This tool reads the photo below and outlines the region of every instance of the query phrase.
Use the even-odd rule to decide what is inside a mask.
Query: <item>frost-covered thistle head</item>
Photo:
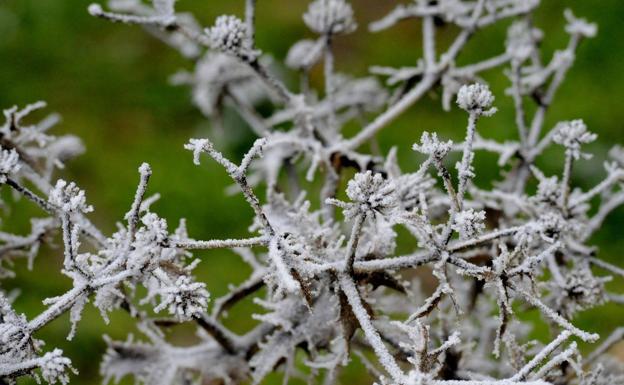
[[[64,212],[69,213],[78,212],[87,213],[93,211],[93,207],[87,204],[84,190],[82,190],[73,182],[67,183],[65,180],[59,179],[54,187],[50,192],[49,197],[49,202],[59,208]]]
[[[536,48],[536,44],[541,40],[541,31],[535,28],[526,20],[520,20],[511,24],[507,32],[506,47],[506,51],[515,61],[522,62],[528,58],[533,53]]]
[[[561,286],[555,286],[552,290],[556,293],[557,305],[566,316],[572,317],[579,312],[598,305],[602,304],[606,301],[604,289],[604,279],[595,277],[589,268],[585,267],[577,267],[567,274]]]
[[[485,228],[485,213],[483,210],[475,211],[472,207],[456,214],[452,226],[455,231],[457,231],[461,239],[469,239],[481,233]]]
[[[314,0],[309,6],[302,19],[310,29],[319,34],[341,34],[353,32],[357,26],[355,22],[353,10],[350,4],[344,0]]]
[[[459,89],[457,96],[457,103],[459,107],[468,112],[478,115],[490,116],[496,112],[496,108],[492,107],[495,98],[487,85],[478,83],[474,83],[476,84],[464,85]]]
[[[8,150],[4,149],[1,149],[0,154],[0,184],[5,183],[7,176],[20,170],[19,161],[19,156],[15,149]]]
[[[178,277],[175,281],[170,284],[165,284],[165,286],[158,291],[161,297],[161,303],[154,309],[156,312],[167,309],[170,314],[180,320],[188,320],[195,316],[203,313],[206,308],[210,297],[205,284],[200,282],[194,282],[187,276],[183,275]]]
[[[551,205],[556,205],[559,200],[561,196],[561,189],[559,181],[557,176],[546,177],[539,171],[539,181],[537,191],[535,198],[541,202],[547,203]]]
[[[587,127],[581,119],[574,120],[565,122],[561,122],[554,128],[555,132],[553,139],[554,142],[565,147],[575,159],[579,159],[581,156],[586,157],[591,155],[580,153],[581,145],[593,142],[597,137],[597,135],[587,130]]]
[[[393,182],[384,178],[380,173],[374,173],[370,170],[362,173],[358,173],[349,181],[346,191],[347,195],[353,202],[357,204],[358,209],[365,213],[374,211],[384,213],[393,209],[397,204],[397,199],[395,193],[395,186]]]
[[[235,56],[244,57],[248,56],[253,53],[248,46],[249,32],[244,22],[237,17],[232,15],[221,15],[215,21],[215,25],[205,30],[209,37],[212,48]]]
[[[413,150],[429,156],[435,160],[440,161],[449,153],[451,149],[453,144],[451,140],[445,142],[441,142],[438,138],[437,133],[431,133],[424,131],[421,136],[420,144],[416,143],[413,146]]]

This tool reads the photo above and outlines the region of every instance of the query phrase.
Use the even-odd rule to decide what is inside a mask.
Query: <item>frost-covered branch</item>
[[[87,11],[102,20],[138,24],[192,61],[193,69],[175,74],[174,83],[191,87],[193,104],[227,136],[224,108],[236,111],[258,138],[245,154],[231,155],[206,133],[184,145],[198,166],[203,153],[222,166],[251,210],[246,234],[228,239],[192,239],[183,218],[175,230],[150,207],[160,196],[149,194],[150,165],[140,165],[137,190],[115,232],[106,235],[89,218],[94,209],[77,183],[54,178],[56,171],[85,149],[77,138],[50,134],[56,114],[30,125],[28,114],[45,106],[44,102],[4,110],[5,122],[0,128],[0,185],[14,192],[8,199],[24,198],[38,206],[44,218],[32,218],[28,234],[0,231],[0,280],[15,276],[14,267],[23,257],[34,270],[40,246],[60,239],[66,292],[44,300],[45,309],[29,318],[14,311],[13,302],[21,299],[0,290],[0,384],[28,375],[66,384],[70,379],[71,361],[56,347],[44,352],[37,335],[53,321],[69,313],[69,340],[77,333],[84,307],[91,301],[107,323],[111,312],[125,311],[135,320],[142,337],[119,342],[106,338],[108,348],[100,368],[105,381],[130,376],[147,385],[187,383],[262,383],[269,373],[282,372],[284,383],[304,375],[309,383],[336,383],[354,355],[358,355],[376,382],[385,385],[594,385],[611,383],[622,374],[606,372],[599,363],[623,334],[619,327],[584,359],[572,337],[591,344],[601,340],[596,332],[575,327],[575,315],[609,301],[622,305],[622,295],[605,288],[613,276],[624,277],[624,267],[604,260],[590,240],[609,214],[623,203],[624,151],[615,146],[601,182],[585,190],[577,188],[576,164],[590,160],[584,146],[598,138],[575,115],[546,131],[547,112],[572,65],[581,40],[596,35],[596,26],[565,11],[568,45],[544,61],[540,45],[544,35],[532,22],[538,0],[408,0],[368,27],[380,33],[398,23],[420,23],[423,58],[395,69],[371,64],[371,75],[359,79],[342,73],[334,41],[357,32],[356,12],[347,0],[311,0],[301,19],[315,37],[294,42],[283,62],[270,57],[255,39],[263,0],[240,0],[240,15],[221,15],[206,29],[190,14],[178,11],[174,0],[112,0],[106,6],[92,4]],[[467,126],[456,128],[457,143],[426,131],[412,136],[419,161],[399,165],[397,152],[408,148],[401,144],[386,153],[375,138],[423,97],[440,94],[444,111],[456,106],[467,114]],[[249,267],[249,276],[211,302],[207,276],[193,274],[195,267],[209,260],[193,258],[192,251],[213,249],[238,255]],[[499,127],[516,127],[509,141],[499,142],[478,129],[479,118],[494,115],[494,95],[484,79],[495,69],[506,71],[514,120]],[[472,37],[487,26],[511,18],[507,36],[494,55],[456,66]],[[227,312],[252,300],[254,326],[238,334],[231,330]],[[481,182],[474,158],[480,151],[497,155],[500,180]],[[562,162],[558,173],[549,176],[535,164],[550,146]],[[169,330],[183,323],[197,331],[196,339],[179,347]],[[543,344],[529,338],[538,318],[552,327]],[[449,44],[440,41],[440,23],[453,24],[456,34]],[[517,316],[522,310],[537,308],[535,320]],[[282,74],[292,69],[300,84],[291,84]],[[313,71],[323,73],[318,89]]]

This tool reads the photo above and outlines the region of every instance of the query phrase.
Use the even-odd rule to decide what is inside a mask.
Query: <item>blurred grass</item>
[[[153,208],[175,227],[181,217],[187,218],[190,235],[199,239],[244,235],[252,215],[240,196],[226,196],[223,190],[230,182],[220,167],[208,161],[196,168],[182,146],[190,137],[205,136],[210,131],[209,123],[191,106],[188,88],[169,86],[168,77],[179,68],[191,68],[191,64],[135,26],[115,25],[90,17],[85,10],[90,0],[54,1],[28,0],[0,0],[0,108],[43,100],[49,101],[49,111],[58,111],[64,119],[55,132],[76,134],[84,140],[88,153],[71,162],[61,176],[79,182],[96,208],[93,218],[106,232],[114,231],[114,225],[128,209],[137,181],[137,168],[143,160],[151,164],[154,172],[149,191],[161,193],[162,198]],[[566,43],[562,10],[569,6],[578,15],[599,23],[599,36],[582,44],[577,59],[548,116],[547,127],[563,119],[584,118],[591,130],[600,134],[599,143],[592,148],[599,155],[575,169],[576,182],[588,187],[603,178],[602,161],[611,144],[622,141],[624,110],[621,106],[624,94],[624,30],[620,27],[624,12],[622,0],[583,1],[544,1],[535,23],[546,32],[545,57]],[[337,70],[362,76],[371,64],[400,66],[415,62],[421,53],[419,25],[410,22],[376,35],[366,32],[365,25],[391,9],[398,1],[352,0],[360,26],[358,33],[337,39]],[[67,316],[56,321],[40,334],[52,346],[61,346],[82,373],[71,381],[73,384],[99,383],[98,363],[104,347],[101,331],[121,340],[134,325],[123,312],[115,313],[107,327],[95,310],[89,308],[73,342],[64,341],[69,328]],[[380,142],[384,151],[397,144],[403,169],[414,170],[419,158],[408,149],[424,130],[434,130],[449,138],[460,139],[464,134],[465,116],[457,111],[442,113],[438,95],[433,93],[381,133]],[[299,18],[307,5],[306,1],[260,0],[258,19],[258,46],[282,59],[293,42],[310,34]],[[69,285],[68,279],[56,273],[61,265],[60,249],[43,251],[32,273],[19,263],[17,279],[2,282],[5,288],[24,288],[15,308],[31,317],[42,309],[41,299],[62,293]],[[207,283],[214,298],[225,292],[228,284],[241,281],[249,269],[229,252],[212,251],[196,253],[204,260],[197,272]],[[503,94],[508,83],[504,75],[497,71],[486,76],[497,96],[498,113],[478,127],[483,136],[502,139],[515,136],[511,100]],[[602,258],[621,265],[623,209],[617,210],[594,240]],[[470,43],[458,64],[501,52],[507,23],[484,30]],[[205,26],[221,13],[241,13],[243,1],[180,1],[179,9],[192,11]],[[603,333],[623,323],[621,308],[603,306],[578,316],[578,326]],[[239,122],[234,128],[226,152],[236,157],[253,139]],[[7,223],[24,229],[24,217],[42,214],[22,200],[8,212]],[[497,176],[490,155],[477,156],[477,184],[486,185]],[[234,330],[245,330],[250,326],[249,304],[231,314]],[[559,172],[563,154],[553,151],[542,163],[549,172]],[[363,382],[362,367],[358,364],[344,375],[344,383]],[[441,39],[448,40],[455,31],[445,27]],[[314,79],[320,83],[320,72]]]

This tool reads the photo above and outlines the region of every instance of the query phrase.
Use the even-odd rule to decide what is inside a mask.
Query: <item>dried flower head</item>
[[[558,123],[555,129],[555,133],[553,137],[554,142],[565,147],[575,159],[579,159],[582,156],[586,158],[591,156],[589,154],[585,154],[580,152],[581,145],[593,142],[597,137],[597,135],[587,130],[587,125],[580,119]]]
[[[209,37],[212,48],[240,57],[247,57],[252,53],[247,44],[249,37],[247,27],[242,20],[232,15],[222,15],[217,18],[213,27],[205,29]]]
[[[507,31],[506,48],[506,52],[515,60],[522,62],[527,59],[536,48],[536,44],[541,38],[541,32],[537,29],[532,27],[532,26],[528,21],[523,19],[515,22],[511,24]]]
[[[580,267],[571,271],[566,277],[562,287],[556,287],[555,291],[557,294],[557,305],[567,317],[572,317],[579,312],[601,304],[605,302],[604,285],[604,280],[595,277],[589,268],[585,267]]]
[[[210,297],[205,284],[200,282],[194,282],[187,276],[183,275],[178,277],[174,282],[158,290],[161,297],[161,303],[153,309],[158,312],[166,308],[170,314],[181,320],[190,320],[193,316],[204,313]]]
[[[59,179],[54,187],[50,192],[49,197],[49,202],[63,211],[67,213],[78,212],[87,213],[93,211],[93,207],[91,205],[87,205],[86,200],[85,192],[78,187],[74,182],[68,184],[65,180]]]
[[[395,193],[395,186],[393,182],[386,179],[379,173],[374,173],[370,170],[363,173],[358,173],[349,181],[346,192],[348,196],[353,202],[357,203],[360,210],[369,211],[386,212],[392,209],[397,205],[397,201]]]
[[[482,210],[476,211],[471,208],[464,210],[457,213],[454,218],[452,227],[459,235],[461,239],[469,239],[481,233],[485,228],[485,212]]]
[[[459,107],[470,113],[474,113],[480,115],[489,116],[496,112],[496,108],[492,107],[495,98],[487,85],[478,83],[469,85],[465,85],[461,87],[457,95],[457,103]]]
[[[357,26],[354,20],[353,10],[350,4],[343,0],[316,0],[309,4],[307,12],[303,16],[303,20],[310,29],[319,34],[344,34],[353,32]]]
[[[413,150],[429,156],[438,161],[440,161],[448,154],[452,147],[453,142],[450,140],[445,142],[441,142],[438,138],[437,133],[431,133],[424,131],[421,136],[420,144],[417,143],[412,146]]]
[[[536,198],[541,202],[548,203],[553,205],[558,203],[561,195],[561,190],[559,181],[556,175],[551,177],[545,177],[539,181],[537,191]]]

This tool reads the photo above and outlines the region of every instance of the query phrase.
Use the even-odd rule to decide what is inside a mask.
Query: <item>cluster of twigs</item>
[[[49,135],[55,115],[29,126],[22,119],[44,103],[5,110],[6,123],[0,128],[0,183],[40,207],[46,218],[32,220],[32,233],[23,236],[0,231],[0,278],[12,277],[11,263],[24,256],[31,265],[41,245],[61,229],[64,254],[62,273],[74,282],[64,295],[45,300],[46,310],[30,320],[13,310],[11,293],[0,293],[0,383],[11,383],[25,374],[67,384],[72,363],[57,349],[45,352],[36,332],[69,311],[72,338],[85,305],[91,300],[105,318],[114,310],[129,311],[148,340],[107,341],[109,347],[100,367],[105,380],[131,375],[145,384],[262,382],[269,373],[280,368],[285,382],[297,376],[331,385],[353,358],[361,361],[378,383],[409,385],[621,384],[624,376],[609,360],[608,349],[623,338],[624,328],[617,329],[584,358],[575,341],[598,342],[600,336],[573,325],[574,314],[609,301],[624,302],[622,295],[606,291],[604,284],[613,276],[624,276],[623,269],[599,259],[587,241],[611,211],[624,202],[624,152],[614,147],[604,180],[586,192],[572,185],[572,166],[589,157],[581,148],[597,138],[581,120],[564,121],[545,131],[544,119],[583,39],[596,35],[596,27],[566,11],[569,44],[547,60],[539,50],[542,34],[531,22],[538,0],[414,0],[368,26],[371,31],[381,31],[403,20],[417,19],[422,27],[423,58],[413,68],[370,67],[373,75],[388,77],[384,85],[375,77],[355,79],[334,71],[333,38],[357,30],[351,5],[344,0],[313,0],[302,19],[318,38],[296,42],[283,63],[302,75],[297,92],[273,74],[254,38],[256,0],[246,0],[244,19],[229,15],[220,16],[210,28],[203,29],[191,15],[176,12],[173,0],[153,0],[150,6],[138,0],[110,0],[108,12],[95,3],[88,8],[92,15],[115,22],[139,24],[195,61],[195,71],[175,75],[174,81],[192,86],[194,103],[219,126],[222,108],[234,108],[259,138],[239,163],[224,156],[209,139],[191,139],[186,146],[197,165],[205,153],[224,168],[254,213],[248,239],[196,240],[188,236],[183,220],[175,231],[149,207],[157,197],[146,195],[152,169],[143,163],[135,198],[118,231],[107,237],[87,219],[92,209],[82,190],[73,183],[53,179],[54,170],[83,150],[78,138]],[[424,157],[406,173],[398,166],[395,147],[384,155],[376,149],[375,136],[430,91],[439,91],[446,110],[454,100],[467,116],[465,141],[454,144],[426,131],[412,148]],[[211,303],[205,284],[193,276],[192,250],[231,249],[253,268],[248,279]],[[517,140],[501,143],[478,134],[479,121],[496,113],[494,96],[479,74],[502,67],[510,80],[508,95],[514,100]],[[460,68],[454,63],[472,36],[488,25],[513,18],[500,54]],[[254,315],[258,325],[241,336],[227,329],[226,311],[250,295],[265,311]],[[503,177],[489,191],[475,185],[474,155],[478,150],[497,153]],[[519,320],[516,313],[535,308],[551,327],[552,338],[546,345],[528,338],[533,324]],[[565,155],[561,175],[546,176],[534,163],[550,146],[560,146]],[[196,345],[177,347],[161,330],[180,323],[195,323],[198,331]],[[442,54],[435,43],[440,24],[454,25],[459,33]],[[404,228],[418,246],[412,253],[397,256],[397,228]],[[310,70],[322,64],[325,82],[322,93],[311,88]],[[354,137],[343,137],[342,128],[354,119],[363,125]],[[273,113],[266,117],[255,108],[265,98],[275,104]],[[266,198],[261,201],[256,193],[260,181],[266,182]],[[352,168],[356,171],[342,196],[343,182]],[[454,170],[448,165],[455,152],[460,156]],[[147,289],[140,299],[137,286]]]

